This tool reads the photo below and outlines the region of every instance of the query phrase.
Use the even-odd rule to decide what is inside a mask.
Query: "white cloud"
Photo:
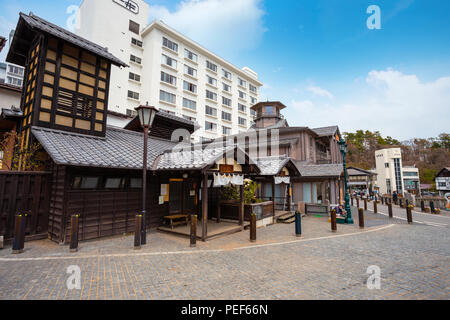
[[[325,89],[321,88],[317,86],[309,86],[308,88],[307,86],[307,91],[311,92],[312,93],[317,96],[327,97],[332,100],[334,97],[330,92]]]
[[[150,6],[150,12],[151,18],[161,20],[173,28],[209,49],[226,56],[238,54],[241,50],[247,50],[255,48],[260,42],[266,30],[262,19],[265,13],[262,8],[262,0],[187,0],[182,2],[177,6],[176,10],[172,12],[163,6]]]
[[[342,131],[354,131],[359,129],[378,130],[384,135],[388,135],[403,140],[418,137],[428,138],[444,132],[449,132],[450,126],[450,77],[443,77],[428,83],[421,82],[416,75],[407,75],[392,69],[381,71],[371,71],[366,78],[366,86],[364,93],[358,97],[353,97],[351,101],[340,100],[332,104],[325,104],[312,100],[291,100],[292,111],[287,110],[288,119],[293,119],[291,125],[306,125],[310,127],[315,127],[333,125],[339,125]]]

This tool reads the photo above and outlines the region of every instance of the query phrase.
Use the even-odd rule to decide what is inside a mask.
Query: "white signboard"
[[[134,13],[134,14],[138,14],[139,12],[139,6],[136,2],[129,0],[113,0],[113,1],[126,9]]]

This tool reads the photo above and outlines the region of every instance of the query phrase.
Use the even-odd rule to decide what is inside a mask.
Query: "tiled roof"
[[[263,158],[259,158],[257,159],[257,163],[259,167],[261,170],[261,175],[268,176],[278,175],[290,160],[291,162],[290,158],[284,157],[265,157]]]
[[[342,175],[343,171],[343,164],[336,164],[314,165],[305,165],[299,162],[296,162],[296,165],[302,177],[338,177]]]
[[[32,133],[37,139],[56,164],[62,165],[92,167],[96,167],[120,169],[142,169],[143,139],[143,134],[122,129],[107,127],[105,138],[91,136],[56,130],[37,127],[32,127]],[[157,139],[150,137],[148,144],[148,168],[151,169],[154,162],[157,157],[175,146],[175,143],[165,140]]]
[[[30,12],[29,16],[23,13],[20,13],[20,16],[30,28],[39,30],[47,33],[64,40],[74,45],[84,49],[100,56],[108,60],[115,65],[120,66],[127,67],[128,65],[123,62],[110,53],[109,53],[107,49],[99,45],[87,40],[65,29],[51,23],[37,16]]]
[[[328,127],[316,128],[312,129],[318,136],[323,137],[327,136],[331,136],[335,135],[338,130],[339,130],[338,126],[330,126]]]
[[[156,170],[197,170],[204,169],[221,159],[228,154],[234,155],[234,151],[237,150],[238,156],[246,156],[245,152],[240,148],[234,145],[228,146],[224,146],[220,144],[210,144],[205,148],[200,144],[191,146],[191,145],[186,146],[189,150],[184,149],[177,151],[173,151],[167,152],[160,156],[155,162],[153,169]],[[257,165],[257,163],[250,159],[250,163]]]

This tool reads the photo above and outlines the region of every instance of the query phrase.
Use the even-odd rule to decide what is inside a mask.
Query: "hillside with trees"
[[[450,134],[446,133],[442,133],[437,138],[421,139],[417,138],[401,142],[389,136],[385,138],[377,131],[374,132],[359,130],[354,133],[343,133],[348,145],[348,165],[370,170],[369,169],[375,168],[375,151],[381,149],[398,147],[402,149],[403,165],[408,166],[415,165],[420,171],[421,183],[433,184],[435,175],[444,167],[450,167]]]

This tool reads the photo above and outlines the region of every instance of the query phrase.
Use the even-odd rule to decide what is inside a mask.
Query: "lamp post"
[[[155,107],[149,106],[147,101],[146,106],[142,105],[135,109],[138,112],[140,123],[144,131],[143,161],[143,177],[142,186],[143,190],[142,209],[143,207],[142,214],[141,243],[142,245],[146,245],[146,232],[147,228],[146,223],[146,201],[147,179],[147,159],[148,139],[149,131],[154,121],[155,116],[158,111]]]
[[[340,150],[342,154],[343,159],[344,173],[344,177],[345,191],[344,189],[345,195],[345,210],[347,211],[347,215],[345,221],[348,224],[353,224],[354,222],[352,218],[352,216],[350,204],[350,200],[348,190],[348,176],[346,164],[347,145],[346,143],[342,138],[339,142]]]

